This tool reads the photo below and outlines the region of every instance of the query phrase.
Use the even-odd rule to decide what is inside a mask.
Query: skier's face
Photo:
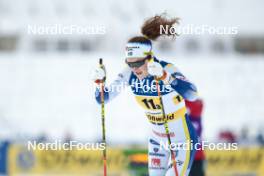
[[[147,69],[147,59],[145,58],[127,58],[126,61],[127,65],[128,64],[132,71],[140,80],[145,78],[148,74]]]

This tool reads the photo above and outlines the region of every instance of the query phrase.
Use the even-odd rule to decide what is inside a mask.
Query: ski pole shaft
[[[156,79],[156,83],[157,91],[159,99],[162,112],[162,116],[164,120],[164,122],[165,132],[168,140],[169,146],[171,146],[171,142],[170,133],[168,125],[168,123],[165,112],[162,98],[159,85],[160,87],[159,81],[160,80]],[[173,151],[170,147],[171,159],[172,157],[172,163],[175,173],[176,176],[178,176],[177,165],[176,160],[176,156],[175,156]]]
[[[106,143],[105,126],[105,109],[104,92],[104,80],[100,83],[100,87],[101,91],[100,89],[101,105],[101,112],[102,128],[102,141],[105,145],[105,147],[103,151],[103,158],[104,172],[104,176],[107,176],[107,166],[106,149]],[[100,67],[104,69],[103,60],[101,57],[99,60],[99,63]]]

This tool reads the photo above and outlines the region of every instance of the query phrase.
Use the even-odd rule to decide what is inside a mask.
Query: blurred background
[[[72,158],[65,154],[59,154],[51,165],[41,165],[41,157],[48,155],[44,152],[29,152],[20,147],[29,140],[46,141],[62,140],[63,141],[76,140],[84,142],[96,142],[101,140],[101,124],[100,107],[94,99],[94,86],[90,76],[94,68],[98,66],[98,59],[103,57],[107,72],[107,82],[110,83],[125,65],[124,58],[125,54],[124,50],[127,39],[135,35],[140,35],[140,28],[146,18],[165,12],[171,17],[177,17],[181,19],[178,29],[186,29],[174,40],[162,38],[154,43],[154,52],[157,57],[173,63],[193,82],[198,86],[199,94],[204,103],[202,118],[203,130],[202,139],[214,142],[222,141],[236,142],[248,150],[237,153],[231,152],[222,159],[223,153],[214,152],[208,153],[208,175],[264,175],[264,154],[262,148],[264,144],[264,86],[264,23],[262,22],[264,1],[260,0],[220,0],[186,1],[170,0],[165,1],[135,0],[131,1],[109,0],[0,0],[0,152],[0,172],[4,175],[24,175],[56,173],[63,173],[68,166],[72,166],[71,170],[66,171],[70,175],[100,175],[101,165],[96,159],[85,162],[75,163]],[[146,156],[144,155],[150,130],[143,112],[137,104],[130,90],[126,89],[114,100],[106,106],[106,131],[108,144],[113,148],[112,155],[120,157],[117,171],[113,171],[113,175],[141,175],[132,168],[146,168]],[[217,28],[225,29],[226,34],[216,34],[213,30],[200,33],[191,32],[189,28]],[[224,167],[238,168],[230,173],[223,173]],[[89,157],[95,155],[100,158],[98,154],[91,152],[82,155]],[[98,163],[93,167],[83,167],[90,163]],[[58,166],[63,157],[68,162]],[[121,172],[121,167],[127,167],[131,168]],[[47,161],[53,161],[51,156]],[[120,166],[125,163],[131,163],[124,166]]]

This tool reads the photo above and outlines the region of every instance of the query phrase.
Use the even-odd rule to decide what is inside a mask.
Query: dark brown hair
[[[166,18],[165,14],[161,14],[163,15],[157,15],[146,20],[141,28],[141,30],[142,36],[139,36],[133,37],[127,41],[129,42],[133,42],[148,43],[155,40],[159,37],[163,35],[166,36],[170,36],[174,37],[178,34],[176,33],[172,33],[170,29],[174,27],[172,26],[175,24],[179,24],[179,18],[172,18],[170,19]],[[162,25],[165,29],[166,25],[168,28],[168,33],[162,33],[160,32],[160,28]]]

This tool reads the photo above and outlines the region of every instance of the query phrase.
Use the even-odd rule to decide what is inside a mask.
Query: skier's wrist
[[[97,79],[93,81],[96,83],[96,85],[100,86],[99,85],[105,82],[105,78],[103,79]]]

